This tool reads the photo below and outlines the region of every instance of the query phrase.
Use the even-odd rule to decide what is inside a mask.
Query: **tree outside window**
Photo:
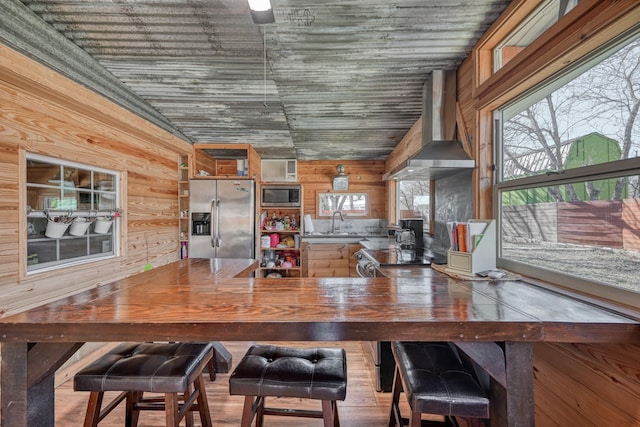
[[[547,279],[547,272],[573,277],[584,281],[640,293],[635,273],[640,269],[640,191],[640,39],[636,33],[635,38],[606,52],[598,52],[588,61],[541,87],[534,93],[505,107],[498,116],[502,123],[498,157],[500,161],[499,181],[496,186],[500,204],[500,256],[507,267]]]
[[[397,183],[397,204],[399,212],[397,216],[399,219],[412,218],[421,218],[424,222],[424,227],[427,231],[430,227],[430,204],[429,181],[406,181],[402,180]]]

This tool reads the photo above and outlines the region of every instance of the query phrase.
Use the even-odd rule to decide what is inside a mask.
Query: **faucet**
[[[335,222],[336,214],[340,216],[340,220],[343,221],[344,221],[343,213],[338,210],[335,210],[332,216],[331,230],[331,234],[334,234],[335,232]]]

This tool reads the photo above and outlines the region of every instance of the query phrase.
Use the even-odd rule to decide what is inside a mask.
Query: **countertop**
[[[431,277],[437,273],[428,266],[395,266],[393,267],[381,267],[380,269],[384,276],[388,278],[424,278]]]

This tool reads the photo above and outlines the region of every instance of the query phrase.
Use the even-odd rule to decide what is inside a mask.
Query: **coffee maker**
[[[399,220],[399,225],[401,229],[409,230],[413,231],[413,235],[415,236],[415,241],[414,248],[415,252],[423,252],[424,248],[423,223],[423,219],[419,218],[411,218],[409,219],[403,219]]]

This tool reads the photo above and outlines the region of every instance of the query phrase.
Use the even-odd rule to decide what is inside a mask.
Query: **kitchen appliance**
[[[413,230],[408,229],[404,230],[401,230],[395,234],[396,242],[400,244],[401,248],[408,249],[413,249],[415,245],[415,234]]]
[[[385,277],[382,273],[379,268],[379,264],[376,263],[375,259],[368,255],[368,250],[361,249],[354,254],[354,256],[357,260],[356,269],[357,274],[361,277]]]
[[[407,219],[403,219],[399,220],[399,224],[401,229],[405,230],[409,230],[413,232],[413,233],[409,233],[409,240],[412,234],[414,239],[414,245],[413,249],[420,253],[424,248],[424,236],[423,225],[424,221],[420,218],[411,218]]]
[[[196,258],[238,258],[253,259],[255,252],[255,220],[254,216],[255,208],[255,182],[249,181],[197,179],[190,181],[190,217],[189,256]]]
[[[434,254],[430,249],[421,248],[421,250],[413,249],[404,249],[401,245],[396,247],[389,247],[377,249],[361,249],[353,255],[358,261],[356,269],[360,277],[383,277],[382,268],[389,268],[406,266],[427,267],[434,263],[447,264],[446,256]],[[374,368],[374,377],[377,391],[391,392],[395,365],[389,341],[382,341],[366,342],[367,353]],[[404,224],[412,227],[411,234],[415,233],[414,229],[420,225],[416,221]]]
[[[297,160],[293,159],[261,159],[261,182],[297,182]]]
[[[441,255],[435,254],[429,250],[417,251],[413,249],[404,249],[400,247],[392,247],[381,249],[362,249],[356,252],[354,256],[358,261],[356,269],[360,277],[384,277],[381,268],[389,268],[406,266],[421,267],[428,267],[434,263],[442,263],[446,264],[446,255]]]
[[[301,203],[301,189],[300,185],[292,184],[285,185],[261,185],[261,207],[280,207],[284,206],[289,207],[300,207]]]
[[[395,362],[391,347],[391,343],[388,341],[368,341],[364,343],[365,354],[374,367],[374,375],[376,392],[389,392],[392,390],[394,370],[395,370]]]
[[[392,389],[395,364],[389,341],[368,341],[364,343],[365,353],[374,368],[374,373],[375,387],[377,392],[388,392]],[[362,249],[357,252],[354,255],[358,262],[356,266],[356,271],[360,277],[384,277],[380,269],[380,263],[375,259],[375,254],[388,254],[395,253],[395,249],[382,249],[374,250]]]
[[[398,179],[403,180],[421,180],[438,179],[458,172],[465,169],[474,169],[475,161],[465,152],[460,141],[454,140],[456,127],[456,70],[435,70],[428,74],[423,87],[422,149],[410,158],[402,162],[391,171],[383,175],[384,180]]]

